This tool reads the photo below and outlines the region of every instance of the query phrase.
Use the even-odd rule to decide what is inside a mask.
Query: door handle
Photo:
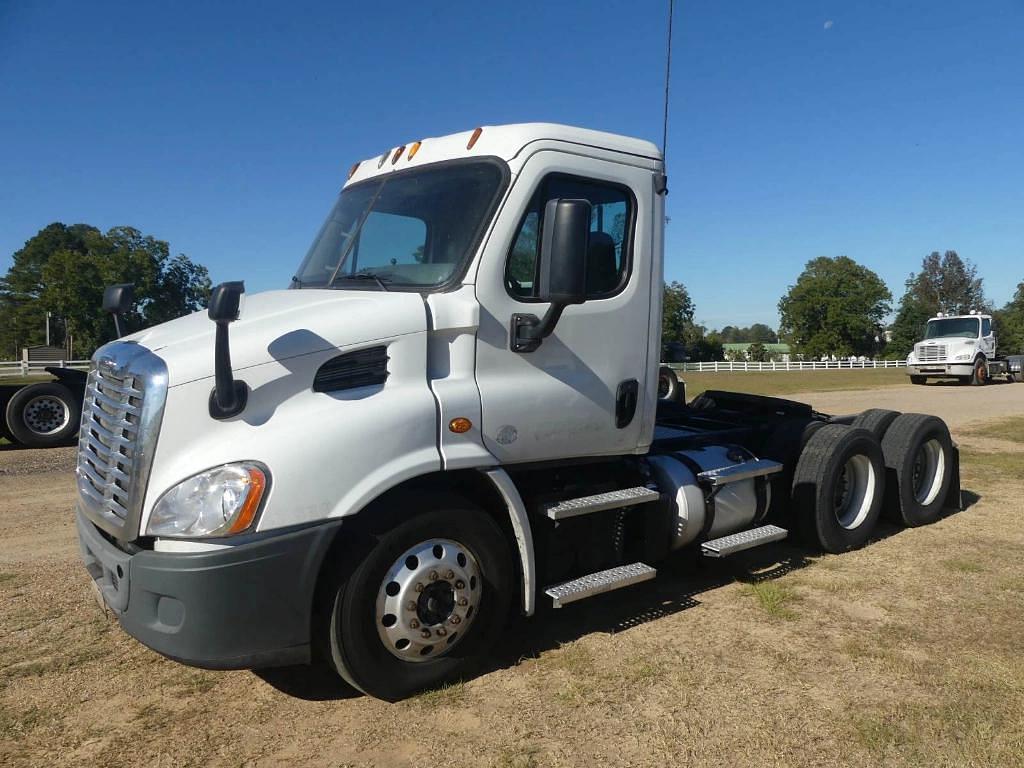
[[[620,429],[624,428],[631,423],[635,415],[638,399],[639,385],[637,379],[628,379],[619,384],[616,395],[616,411],[615,415],[616,427]]]

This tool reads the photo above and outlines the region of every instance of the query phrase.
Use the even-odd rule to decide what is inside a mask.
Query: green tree
[[[882,321],[890,309],[891,293],[877,274],[846,256],[832,257],[819,257],[809,261],[797,281],[779,301],[780,334],[796,352],[810,358],[828,355],[874,354],[877,348],[876,337],[879,333]]]
[[[17,355],[20,347],[43,342],[45,312],[51,312],[51,343],[62,344],[73,341],[75,356],[90,354],[95,348],[115,335],[111,318],[101,310],[102,296],[106,285],[128,281],[136,286],[136,304],[125,320],[129,331],[162,322],[203,307],[209,297],[210,283],[206,268],[181,255],[170,258],[168,244],[129,227],[115,227],[104,233],[91,226],[79,224],[68,227],[57,222],[43,229],[12,256],[14,264],[0,283],[0,356]]]
[[[746,355],[749,360],[755,362],[765,362],[769,361],[770,357],[768,350],[762,342],[758,341],[753,343],[747,348]]]
[[[948,314],[965,314],[973,309],[979,310],[988,306],[983,289],[983,279],[977,275],[977,267],[970,262],[960,258],[956,251],[947,251],[941,255],[936,251],[924,256],[919,273],[911,273],[905,283],[905,287],[892,328],[892,340],[888,346],[887,355],[893,357],[905,357],[921,337],[927,320],[940,312]]]
[[[1004,354],[1024,354],[1024,280],[1018,284],[1013,298],[1001,309],[994,314],[995,328],[997,335],[997,350]]]

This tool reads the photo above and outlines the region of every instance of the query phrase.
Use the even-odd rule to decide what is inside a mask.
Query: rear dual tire
[[[952,482],[954,470],[953,446],[947,425],[935,416],[907,413],[895,418],[882,439],[882,448],[890,484],[893,489],[887,514],[895,523],[909,526],[920,526],[936,521],[945,506]]]
[[[829,424],[818,429],[808,441],[801,455],[794,474],[792,494],[801,538],[807,546],[831,553],[841,553],[863,546],[871,536],[882,510],[886,474],[881,448],[876,438],[868,430],[840,424]]]
[[[45,448],[73,444],[78,431],[81,417],[81,398],[64,385],[56,382],[46,382],[26,386],[16,391],[9,401],[5,413],[7,429],[18,443],[30,448]]]

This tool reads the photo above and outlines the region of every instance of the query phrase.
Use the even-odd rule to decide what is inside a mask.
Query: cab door
[[[502,463],[521,462],[635,452],[641,444],[647,401],[655,396],[648,383],[651,317],[654,174],[649,170],[624,163],[547,150],[534,153],[524,164],[507,199],[481,259],[475,285],[482,312],[477,339],[477,377],[482,407],[482,434],[486,448]],[[586,302],[566,307],[553,332],[532,352],[518,352],[511,349],[512,317],[518,313],[542,317],[549,305],[536,299],[537,267],[546,203],[553,199],[587,199],[592,207]]]

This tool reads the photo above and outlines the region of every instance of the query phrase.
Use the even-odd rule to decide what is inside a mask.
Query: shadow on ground
[[[505,640],[481,675],[509,667],[592,633],[615,633],[700,606],[702,594],[735,582],[754,583],[769,581],[814,564],[820,554],[807,551],[794,539],[742,552],[722,560],[706,559],[690,549],[679,553],[660,565],[658,579],[555,610],[539,599],[537,615],[531,619],[517,618],[509,624]],[[260,670],[256,674],[263,680],[285,694],[303,699],[319,701],[357,697],[361,694],[344,683],[325,665]],[[882,520],[868,545],[904,533],[907,529]],[[964,511],[978,502],[980,495],[965,489],[961,494]],[[961,510],[947,509],[940,519],[957,514]]]

